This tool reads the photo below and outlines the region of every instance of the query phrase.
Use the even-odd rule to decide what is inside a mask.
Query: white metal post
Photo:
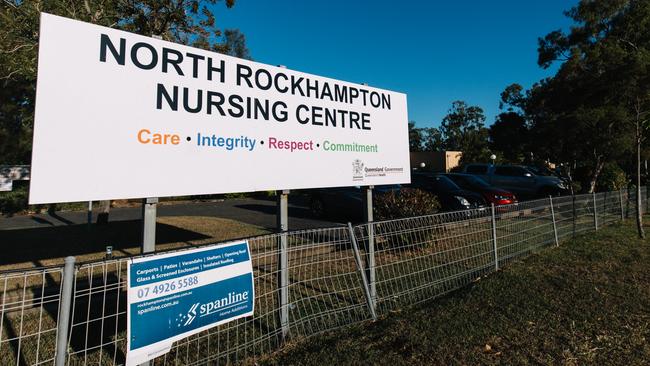
[[[596,193],[594,192],[592,193],[593,201],[594,220],[594,225],[596,232],[598,229],[598,221],[597,212],[596,197]]]
[[[625,217],[626,219],[629,218],[630,194],[630,190],[629,186],[627,187],[626,188],[626,194],[625,213]]]
[[[376,301],[376,288],[375,265],[375,246],[374,227],[373,220],[374,222],[373,207],[373,192],[374,186],[368,186],[363,188],[362,196],[363,206],[364,220],[367,224],[368,232],[368,242],[366,268],[366,274],[369,284],[370,295],[374,306]]]
[[[361,262],[361,258],[359,252],[358,245],[353,230],[351,223],[348,223],[348,228],[350,239],[352,245],[356,263],[361,277],[365,297],[373,320],[377,319],[374,303],[371,297],[368,283],[363,265]]]
[[[89,201],[88,203],[87,214],[87,223],[88,227],[90,227],[92,223],[92,217],[93,201]]]
[[[288,257],[288,238],[286,233],[288,230],[288,198],[289,190],[277,191],[277,212],[276,216],[277,222],[277,229],[281,234],[278,238],[278,279],[279,301],[279,318],[283,341],[288,336],[289,330],[289,280]]]
[[[142,208],[142,218],[143,222],[142,229],[142,253],[149,253],[155,251],[156,235],[156,222],[158,198],[147,198],[143,199]]]
[[[72,302],[75,266],[75,257],[69,256],[65,258],[65,264],[63,272],[60,306],[57,326],[55,366],[64,366],[66,363],[68,344],[68,339]]]
[[[625,219],[624,214],[623,196],[623,189],[619,190],[620,212],[621,220],[622,221]]]
[[[142,204],[142,245],[141,250],[142,254],[155,252],[156,234],[156,223],[158,198],[144,198]],[[146,361],[138,365],[141,366],[150,366],[152,361]]]
[[[553,204],[553,201],[552,196],[549,195],[549,200],[551,213],[553,226],[554,234],[554,236],[556,247],[559,247],[558,233],[557,232],[556,222]]]
[[[279,305],[279,317],[282,333],[282,341],[286,339],[289,333],[289,285],[288,238],[286,234],[288,230],[288,198],[289,190],[283,190],[277,192],[276,214],[277,230],[283,234],[279,236],[278,247],[278,273]],[[279,68],[287,69],[285,65],[278,65]]]
[[[575,239],[576,233],[576,228],[577,224],[576,219],[577,221],[576,204],[576,199],[575,195],[572,195],[572,219],[573,217],[572,224],[573,222],[572,229],[573,227],[572,233],[572,237],[574,237]]]
[[[494,254],[495,270],[499,270],[498,251],[497,242],[496,227],[495,210],[495,206],[492,202],[491,207],[491,220],[492,230],[493,246]]]

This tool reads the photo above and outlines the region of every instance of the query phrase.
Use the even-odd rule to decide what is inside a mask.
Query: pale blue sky
[[[552,73],[537,66],[537,38],[559,28],[567,29],[571,21],[562,14],[575,4],[576,0],[410,1],[359,1],[237,0],[235,7],[228,10],[221,3],[217,8],[217,21],[223,28],[238,28],[245,34],[253,59],[268,64],[282,64],[292,69],[353,82],[366,82],[373,86],[403,92],[408,95],[409,119],[416,121],[418,126],[438,126],[454,100],[460,99],[483,108],[487,116],[487,124],[491,124],[498,113],[499,94],[509,83],[518,82],[526,87]]]

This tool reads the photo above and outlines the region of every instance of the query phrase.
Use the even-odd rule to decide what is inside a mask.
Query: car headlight
[[[494,195],[494,199],[499,200],[510,200],[511,198],[511,197],[500,195]]]
[[[462,205],[468,207],[470,206],[470,202],[468,200],[463,197],[459,196],[454,196],[455,199]]]

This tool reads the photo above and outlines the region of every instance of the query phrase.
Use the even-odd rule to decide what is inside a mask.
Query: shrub
[[[437,213],[440,207],[440,204],[435,196],[427,192],[418,189],[404,188],[399,191],[392,191],[377,195],[374,202],[374,212],[376,220],[386,220],[427,215]]]
[[[28,207],[28,189],[27,185],[23,184],[15,184],[18,182],[14,182],[14,187],[12,191],[4,192],[0,192],[0,214],[10,215],[18,213],[27,209]]]
[[[619,190],[626,187],[628,182],[625,172],[620,168],[618,164],[614,163],[607,163],[603,168],[598,179],[597,184],[597,191],[614,191]]]

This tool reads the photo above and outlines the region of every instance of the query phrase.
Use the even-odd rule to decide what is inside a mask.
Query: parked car
[[[453,211],[487,207],[486,202],[480,194],[464,189],[460,187],[447,177],[441,174],[431,173],[412,173],[410,187],[425,190],[435,195],[439,200],[442,210],[447,211]]]
[[[495,205],[503,205],[515,203],[517,202],[517,198],[512,192],[490,185],[481,178],[470,174],[454,173],[445,174],[445,176],[449,178],[461,188],[479,193],[484,197],[486,201]]]
[[[470,164],[462,168],[462,172],[478,176],[491,185],[512,192],[520,198],[532,198],[545,197],[551,195],[560,195],[566,193],[568,188],[565,182],[557,177],[553,176],[539,176],[522,166],[510,165]]]
[[[570,184],[570,178],[562,174],[561,175],[561,170],[552,170],[546,167],[534,166],[525,166],[525,168],[529,170],[533,173],[538,176],[547,176],[556,177],[562,181],[567,188]]]
[[[316,217],[332,217],[336,216],[347,219],[361,219],[363,215],[362,189],[358,186],[354,187],[343,187],[315,189],[309,191],[310,201],[310,211]],[[388,192],[399,191],[402,185],[384,185],[373,188],[373,198]]]

